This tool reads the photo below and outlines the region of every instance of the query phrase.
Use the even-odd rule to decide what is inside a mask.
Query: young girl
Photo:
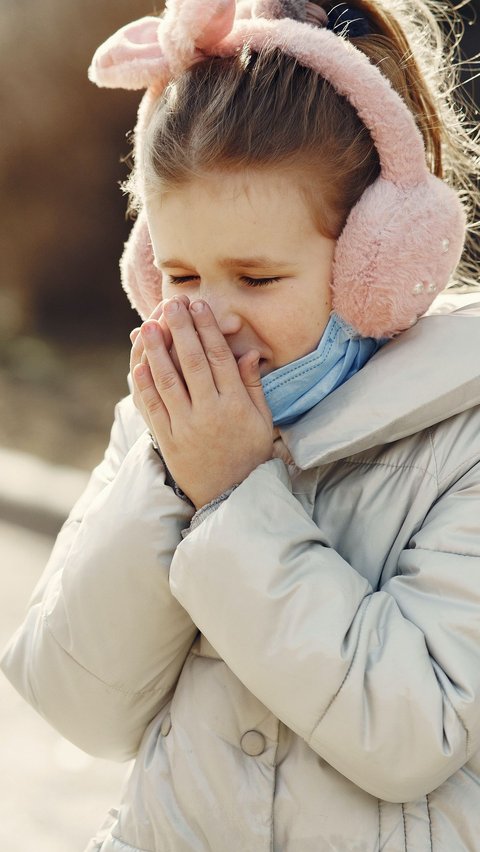
[[[465,280],[464,233],[470,234],[479,147],[452,98],[450,54],[441,56],[441,30],[424,2],[319,4],[297,0],[259,0],[234,6],[233,0],[176,0],[160,19],[150,16],[124,28],[97,51],[89,76],[100,85],[146,88],[136,128],[134,171],[128,185],[139,214],[122,262],[123,283],[144,321],[132,334],[130,396],[118,403],[110,446],[62,530],[23,624],[6,650],[2,667],[17,689],[62,734],[92,754],[120,761],[136,758],[121,801],[88,849],[104,852],[375,852],[469,852],[480,849],[480,324],[475,308],[420,318],[446,284]]]

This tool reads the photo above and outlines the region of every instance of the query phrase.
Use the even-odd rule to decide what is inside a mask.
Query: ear
[[[169,73],[168,65],[159,42],[158,34],[161,21],[158,17],[146,16],[121,28],[99,47],[95,53],[88,71],[88,78],[100,87],[131,89],[143,89],[153,85],[166,84]]]

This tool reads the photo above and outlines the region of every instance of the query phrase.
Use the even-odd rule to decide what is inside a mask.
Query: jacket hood
[[[387,343],[361,370],[292,425],[279,431],[297,467],[304,469],[333,462],[379,445],[390,443],[420,431],[452,416],[480,404],[480,301],[446,314],[431,314],[422,318],[412,327]],[[445,303],[445,310],[451,309],[451,304]]]

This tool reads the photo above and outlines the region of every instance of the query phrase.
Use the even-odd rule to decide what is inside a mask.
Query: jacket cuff
[[[238,486],[238,484],[236,484],[231,487],[195,512],[191,519],[189,527],[182,530],[181,535],[183,540],[188,533],[193,531],[197,527],[211,514],[220,506],[220,504],[228,498]]]

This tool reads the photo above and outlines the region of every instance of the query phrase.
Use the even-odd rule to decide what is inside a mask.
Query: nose
[[[236,334],[242,328],[242,315],[240,310],[233,298],[226,294],[222,294],[214,293],[210,290],[209,292],[202,293],[201,296],[211,309],[222,334],[226,337]]]

